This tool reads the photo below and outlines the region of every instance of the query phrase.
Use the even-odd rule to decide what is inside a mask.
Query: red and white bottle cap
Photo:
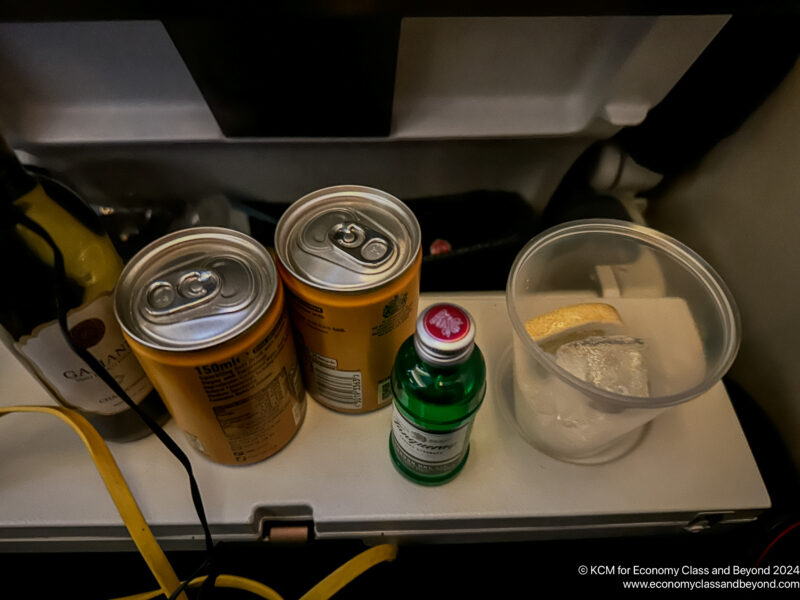
[[[448,303],[438,303],[426,308],[418,318],[415,337],[415,350],[426,363],[444,366],[458,364],[465,361],[471,353],[474,346],[475,330],[475,324],[473,319],[467,311],[456,305]]]

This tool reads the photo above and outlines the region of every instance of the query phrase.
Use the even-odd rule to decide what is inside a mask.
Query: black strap
[[[67,277],[62,253],[52,238],[46,230],[18,209],[11,212],[15,221],[41,238],[52,250],[54,255],[56,302],[57,311],[60,328],[69,346],[106,384],[116,394],[134,411],[183,466],[188,475],[192,499],[204,532],[206,549],[208,558],[186,583],[210,565],[214,546],[207,520],[198,484],[197,484],[189,458],[164,430],[132,400],[117,382],[88,351],[76,345],[69,334],[67,322],[67,307],[62,299],[66,296]],[[185,588],[184,584],[171,595],[171,599],[177,597]]]

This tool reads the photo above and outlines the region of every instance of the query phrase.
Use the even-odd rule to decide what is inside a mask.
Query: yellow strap
[[[392,544],[383,544],[369,549],[361,553],[337,569],[302,596],[300,600],[326,600],[362,573],[380,562],[394,560],[397,553],[397,546]]]
[[[214,587],[238,589],[250,592],[268,600],[284,600],[281,596],[271,588],[261,583],[244,577],[222,574],[217,576]],[[160,596],[162,592],[159,590],[134,595],[116,599],[117,600],[151,600]],[[188,585],[189,588],[195,588],[200,587],[207,578],[207,575],[193,579]]]
[[[397,546],[390,544],[384,544],[369,549],[361,553],[340,567],[304,594],[300,600],[327,600],[358,576],[373,566],[381,562],[394,560],[397,553]],[[248,591],[268,600],[283,600],[281,596],[272,589],[258,582],[242,577],[227,575],[219,575],[216,580],[215,587],[224,587]],[[115,600],[152,600],[160,595],[160,590],[119,598]],[[199,587],[208,577],[203,576],[193,579],[188,585],[189,589]]]
[[[160,592],[168,597],[180,584],[179,580],[151,531],[127,485],[115,461],[104,440],[86,419],[77,412],[66,408],[46,406],[14,406],[0,408],[0,417],[13,412],[42,413],[57,417],[69,425],[79,436],[87,448],[127,528],[130,535],[154,576],[160,588]],[[180,598],[186,600],[186,596],[181,594]]]
[[[125,597],[117,600],[149,600],[164,595],[168,597],[180,584],[179,580],[148,526],[104,440],[84,417],[75,411],[66,408],[46,406],[13,406],[0,408],[0,417],[15,412],[29,412],[49,414],[57,417],[68,424],[79,436],[87,448],[135,544],[160,586],[159,590]],[[380,562],[395,560],[397,547],[391,544],[383,544],[364,551],[337,569],[302,596],[301,600],[326,600],[362,573]],[[248,591],[268,600],[282,600],[281,596],[264,584],[247,578],[224,574],[217,577],[214,587],[226,587]],[[187,587],[194,588],[200,586],[207,577],[203,576],[192,580]],[[178,597],[186,600],[185,593]]]

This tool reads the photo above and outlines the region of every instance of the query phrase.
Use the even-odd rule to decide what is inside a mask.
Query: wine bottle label
[[[433,432],[422,429],[409,421],[395,406],[393,411],[392,426],[392,443],[398,459],[407,467],[413,471],[425,475],[438,475],[445,474],[458,467],[468,449],[470,432],[473,420],[471,419],[456,429],[444,432],[439,431]]]
[[[66,405],[94,413],[110,415],[123,411],[128,407],[72,350],[64,337],[57,320],[39,326],[28,336],[23,336],[15,346],[20,353],[27,358],[39,376]],[[110,294],[104,294],[93,301],[68,313],[67,324],[72,340],[80,347],[88,350],[116,380],[135,403],[139,403],[153,390],[152,386],[124,338],[114,316]]]

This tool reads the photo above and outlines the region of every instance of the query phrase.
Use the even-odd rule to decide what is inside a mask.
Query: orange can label
[[[419,253],[410,268],[398,278],[377,289],[359,293],[333,293],[309,286],[297,279],[278,262],[278,269],[289,292],[288,300],[305,381],[310,394],[320,403],[334,410],[352,413],[368,412],[389,405],[392,399],[391,372],[399,346],[414,332],[418,305],[421,253]]]
[[[170,413],[195,449],[215,462],[234,465],[250,464],[267,458],[285,446],[297,432],[306,412],[305,395],[283,295],[280,291],[269,311],[242,336],[215,348],[184,353],[156,351],[128,339],[146,373],[164,400]]]

